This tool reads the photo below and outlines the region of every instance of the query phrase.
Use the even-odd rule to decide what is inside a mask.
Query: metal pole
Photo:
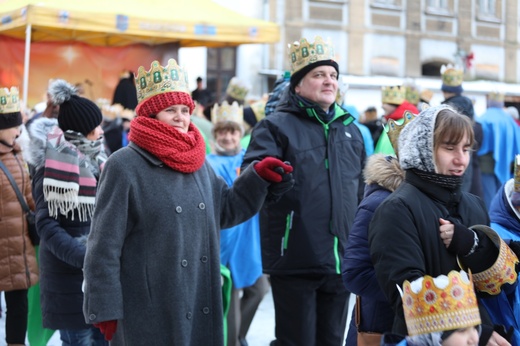
[[[30,53],[31,35],[32,33],[31,26],[30,22],[27,26],[26,31],[25,49],[24,64],[23,88],[23,101],[27,106],[28,102],[27,98],[28,94],[28,83],[29,75]]]

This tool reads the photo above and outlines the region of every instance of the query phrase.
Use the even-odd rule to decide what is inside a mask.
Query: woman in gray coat
[[[154,61],[149,72],[140,67],[136,78],[139,103],[136,109],[137,117],[131,122],[130,145],[114,153],[107,161],[100,181],[91,231],[88,241],[85,262],[84,314],[87,322],[96,325],[114,345],[223,345],[223,316],[219,254],[219,230],[241,223],[255,214],[261,207],[272,183],[280,182],[290,188],[292,167],[274,158],[266,158],[243,172],[232,187],[216,175],[205,159],[205,146],[201,134],[189,120],[194,104],[189,93],[186,74],[171,58],[165,68]]]

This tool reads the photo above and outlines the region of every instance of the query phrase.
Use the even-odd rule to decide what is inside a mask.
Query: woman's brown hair
[[[434,153],[442,143],[453,144],[458,144],[463,139],[464,135],[467,135],[470,147],[473,147],[474,141],[473,125],[471,120],[466,116],[449,109],[446,109],[439,112],[436,119],[433,142],[434,146]]]

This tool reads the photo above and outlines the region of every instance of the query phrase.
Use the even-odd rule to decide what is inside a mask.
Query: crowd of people
[[[275,337],[270,346],[441,345],[520,345],[520,289],[518,285],[520,246],[520,130],[514,110],[505,108],[504,95],[492,90],[485,114],[475,114],[472,100],[463,95],[463,70],[455,66],[442,66],[439,87],[445,99],[438,105],[429,104],[434,93],[409,84],[382,87],[380,103],[360,114],[355,105],[345,103],[347,90],[342,84],[332,42],[316,37],[313,42],[303,38],[288,46],[289,70],[279,78],[270,94],[254,101],[247,98],[251,86],[234,76],[221,99],[215,101],[198,76],[196,89],[189,88],[188,73],[174,59],[123,71],[111,102],[102,104],[85,97],[76,86],[63,79],[50,80],[43,108],[26,120],[16,85],[0,88],[0,191],[2,196],[0,214],[0,288],[6,299],[6,341],[8,345],[45,345],[51,331],[58,330],[63,345],[183,345],[248,346],[247,335],[260,302],[271,289],[274,305]],[[357,296],[350,323],[347,327],[350,295]],[[38,314],[40,323],[31,325],[29,312]],[[38,299],[28,299],[35,291]]]

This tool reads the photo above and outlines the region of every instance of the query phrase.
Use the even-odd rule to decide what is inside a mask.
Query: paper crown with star
[[[243,106],[238,104],[236,101],[231,104],[230,105],[227,101],[223,101],[220,105],[216,103],[213,107],[211,111],[211,118],[213,123],[215,124],[223,122],[234,122],[242,126],[243,126]]]
[[[17,112],[20,112],[21,108],[20,105],[18,88],[13,86],[10,89],[6,88],[0,88],[0,114],[5,114]]]
[[[239,101],[244,101],[249,91],[249,87],[239,79],[237,77],[233,77],[230,81],[228,85],[226,90],[226,94]]]
[[[387,134],[394,150],[396,156],[398,156],[398,140],[400,133],[405,126],[416,118],[416,115],[409,111],[405,111],[403,114],[403,118],[397,121],[392,119],[388,119],[388,124],[387,128],[388,128]]]
[[[382,103],[392,104],[396,105],[400,105],[405,101],[406,97],[406,88],[403,86],[386,86],[382,87]]]
[[[463,271],[452,271],[445,275],[441,275],[434,278],[427,275],[411,282],[405,281],[401,292],[404,315],[408,332],[410,336],[470,327],[481,324],[480,314],[471,275]]]

